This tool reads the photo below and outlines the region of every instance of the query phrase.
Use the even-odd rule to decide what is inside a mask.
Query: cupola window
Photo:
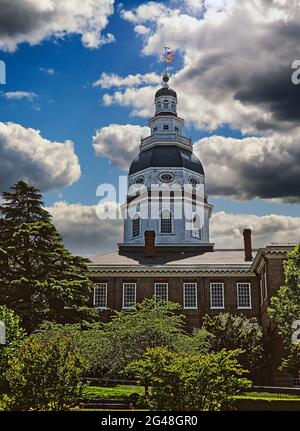
[[[138,215],[136,215],[134,219],[132,221],[132,237],[135,238],[139,236],[140,236],[140,216]]]
[[[163,130],[169,130],[169,125],[163,125]]]
[[[169,108],[169,104],[168,100],[164,100],[164,109],[168,109]]]

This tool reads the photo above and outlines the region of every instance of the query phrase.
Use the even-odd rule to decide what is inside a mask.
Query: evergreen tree
[[[24,326],[29,330],[36,328],[38,324],[46,320],[61,322],[74,322],[92,317],[94,311],[87,306],[91,290],[92,284],[87,275],[87,260],[76,256],[72,256],[64,246],[62,239],[52,223],[50,214],[43,207],[42,197],[38,190],[20,181],[8,192],[2,194],[3,202],[0,208],[0,303],[5,304],[16,312],[21,318]]]

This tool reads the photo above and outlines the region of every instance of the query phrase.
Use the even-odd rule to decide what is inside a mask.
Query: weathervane
[[[167,63],[171,63],[175,61],[175,57],[176,53],[175,51],[171,51],[171,48],[166,46],[164,48],[165,51],[164,56],[164,73],[167,74]]]

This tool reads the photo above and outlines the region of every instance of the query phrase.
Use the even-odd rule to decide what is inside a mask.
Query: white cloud
[[[4,97],[8,100],[16,100],[27,99],[31,101],[38,96],[34,92],[18,91],[11,91],[13,92],[9,92],[3,93],[3,97]]]
[[[53,75],[55,74],[55,70],[52,68],[46,68],[40,67],[39,70],[44,73],[48,75]]]
[[[108,74],[103,72],[100,77],[97,81],[93,83],[94,87],[98,86],[104,89],[108,89],[114,87],[127,87],[139,86],[142,84],[159,84],[161,81],[161,77],[154,73],[148,73],[144,75],[141,74],[129,75],[125,77],[121,77],[116,74]]]
[[[91,256],[100,255],[108,252],[117,250],[117,243],[122,240],[122,231],[123,221],[119,220],[99,220],[96,215],[96,206],[90,206],[79,204],[69,204],[65,202],[57,202],[51,207],[47,208],[52,215],[54,224],[62,236],[67,247],[75,254],[86,256]],[[100,204],[100,211],[102,206]]]
[[[243,248],[243,238],[242,234],[244,229],[248,228],[252,229],[253,241],[253,246],[256,248],[263,247],[272,243],[279,243],[286,244],[288,243],[295,244],[300,241],[300,217],[291,217],[271,214],[263,216],[239,214],[230,214],[223,212],[218,212],[212,216],[211,223],[211,241],[216,243],[216,248]]]
[[[117,243],[122,241],[123,225],[123,221],[119,220],[99,220],[96,215],[96,206],[87,206],[79,204],[69,204],[65,202],[58,202],[48,209],[53,217],[54,224],[63,237],[68,248],[74,253],[87,256],[94,256],[117,250]],[[290,242],[294,244],[300,240],[300,217],[292,217],[277,215],[267,215],[263,216],[234,214],[230,214],[222,212],[215,213],[211,220],[211,241],[216,243],[215,248],[243,248],[243,238],[242,233],[245,228],[251,228],[253,232],[253,246],[257,248],[262,247],[273,242],[286,243]]]
[[[186,11],[187,3],[175,2],[176,8],[167,8],[161,3],[150,2],[139,7],[132,11],[123,12],[123,18],[137,26],[148,22],[152,32],[143,36],[144,45],[143,54],[159,56],[165,43],[183,55],[183,67],[171,78],[171,84],[178,92],[181,113],[188,121],[192,122],[199,128],[213,130],[227,123],[234,129],[240,129],[244,134],[263,133],[279,130],[285,132],[294,127],[298,127],[300,122],[299,101],[300,86],[291,85],[291,65],[294,59],[300,57],[299,37],[300,33],[300,8],[296,8],[295,3],[290,1],[262,0],[236,1],[207,0],[203,3],[204,15],[198,16]],[[150,97],[143,97],[148,94],[146,86],[136,91],[134,96],[126,90],[105,96],[110,102],[132,107],[135,114],[144,115],[152,101]],[[154,19],[150,18],[153,9]],[[143,100],[143,106],[137,106]]]
[[[127,170],[129,164],[133,159],[137,155],[141,139],[142,138],[150,134],[150,129],[147,127],[142,127],[140,126],[127,124],[127,125],[112,124],[97,131],[95,136],[93,138],[93,145],[96,155],[102,157],[106,157],[112,160],[120,169]]]
[[[205,166],[207,191],[209,195],[225,196],[240,199],[249,199],[257,197],[268,199],[275,199],[292,202],[300,202],[300,150],[299,146],[300,130],[285,136],[280,134],[260,138],[252,137],[241,139],[227,138],[220,136],[214,136],[201,139],[194,144],[194,150]]]
[[[108,18],[113,12],[114,0],[103,0],[99,1],[93,0],[21,0],[0,0],[0,49],[7,51],[15,51],[19,44],[26,42],[31,45],[35,45],[46,39],[53,37],[58,39],[70,34],[80,34],[83,45],[89,48],[97,48],[105,43],[113,42],[114,38],[112,34],[102,35],[102,32],[108,24]]]
[[[18,180],[23,180],[45,192],[70,185],[79,179],[81,172],[79,162],[74,150],[72,141],[66,141],[62,143],[50,141],[42,137],[39,131],[31,128],[26,128],[18,124],[12,123],[4,123],[0,122],[0,190],[5,191]]]

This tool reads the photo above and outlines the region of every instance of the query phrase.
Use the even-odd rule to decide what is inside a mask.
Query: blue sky
[[[142,51],[146,43],[134,30],[134,25],[121,17],[119,9],[121,5],[116,2],[114,14],[108,18],[108,24],[105,28],[105,33],[113,33],[116,42],[103,45],[97,49],[90,49],[84,46],[81,40],[81,35],[66,34],[64,38],[56,38],[44,39],[32,46],[27,43],[20,43],[14,52],[0,51],[0,59],[5,61],[7,68],[7,84],[0,86],[1,93],[21,91],[34,93],[38,96],[30,100],[24,98],[19,100],[0,97],[0,121],[17,123],[27,128],[33,128],[41,131],[41,135],[50,141],[62,142],[72,139],[82,170],[82,174],[79,180],[70,186],[52,191],[44,194],[46,205],[50,206],[61,200],[74,204],[93,205],[97,203],[96,190],[98,184],[107,182],[117,184],[119,175],[126,175],[125,171],[119,169],[114,162],[105,157],[97,157],[92,146],[92,138],[96,131],[112,123],[146,125],[147,119],[132,114],[132,107],[115,104],[106,107],[101,100],[105,93],[113,93],[114,89],[104,89],[92,86],[103,72],[124,77],[130,74],[145,74],[150,72],[161,73],[163,66],[159,59],[159,52],[143,56]],[[230,199],[225,196],[218,198],[212,196],[210,200],[214,204],[216,212],[221,211],[238,214],[266,215],[271,213],[287,216],[299,216],[300,203],[275,203],[269,200],[257,198],[242,201]],[[206,136],[218,135],[238,138],[245,137],[239,129],[229,124],[221,125],[210,131],[202,129],[191,123],[186,131],[195,141]],[[177,49],[177,60],[172,71],[173,75],[182,69],[184,62],[184,50]],[[148,2],[136,1],[126,1],[124,7],[128,10],[135,10],[137,6]],[[54,74],[48,74],[42,69],[54,69]],[[181,97],[181,88],[175,87],[179,97]],[[173,2],[156,2],[171,6]],[[173,47],[171,31],[169,45]],[[153,30],[156,25],[148,24]],[[161,47],[165,44],[162,40]]]

